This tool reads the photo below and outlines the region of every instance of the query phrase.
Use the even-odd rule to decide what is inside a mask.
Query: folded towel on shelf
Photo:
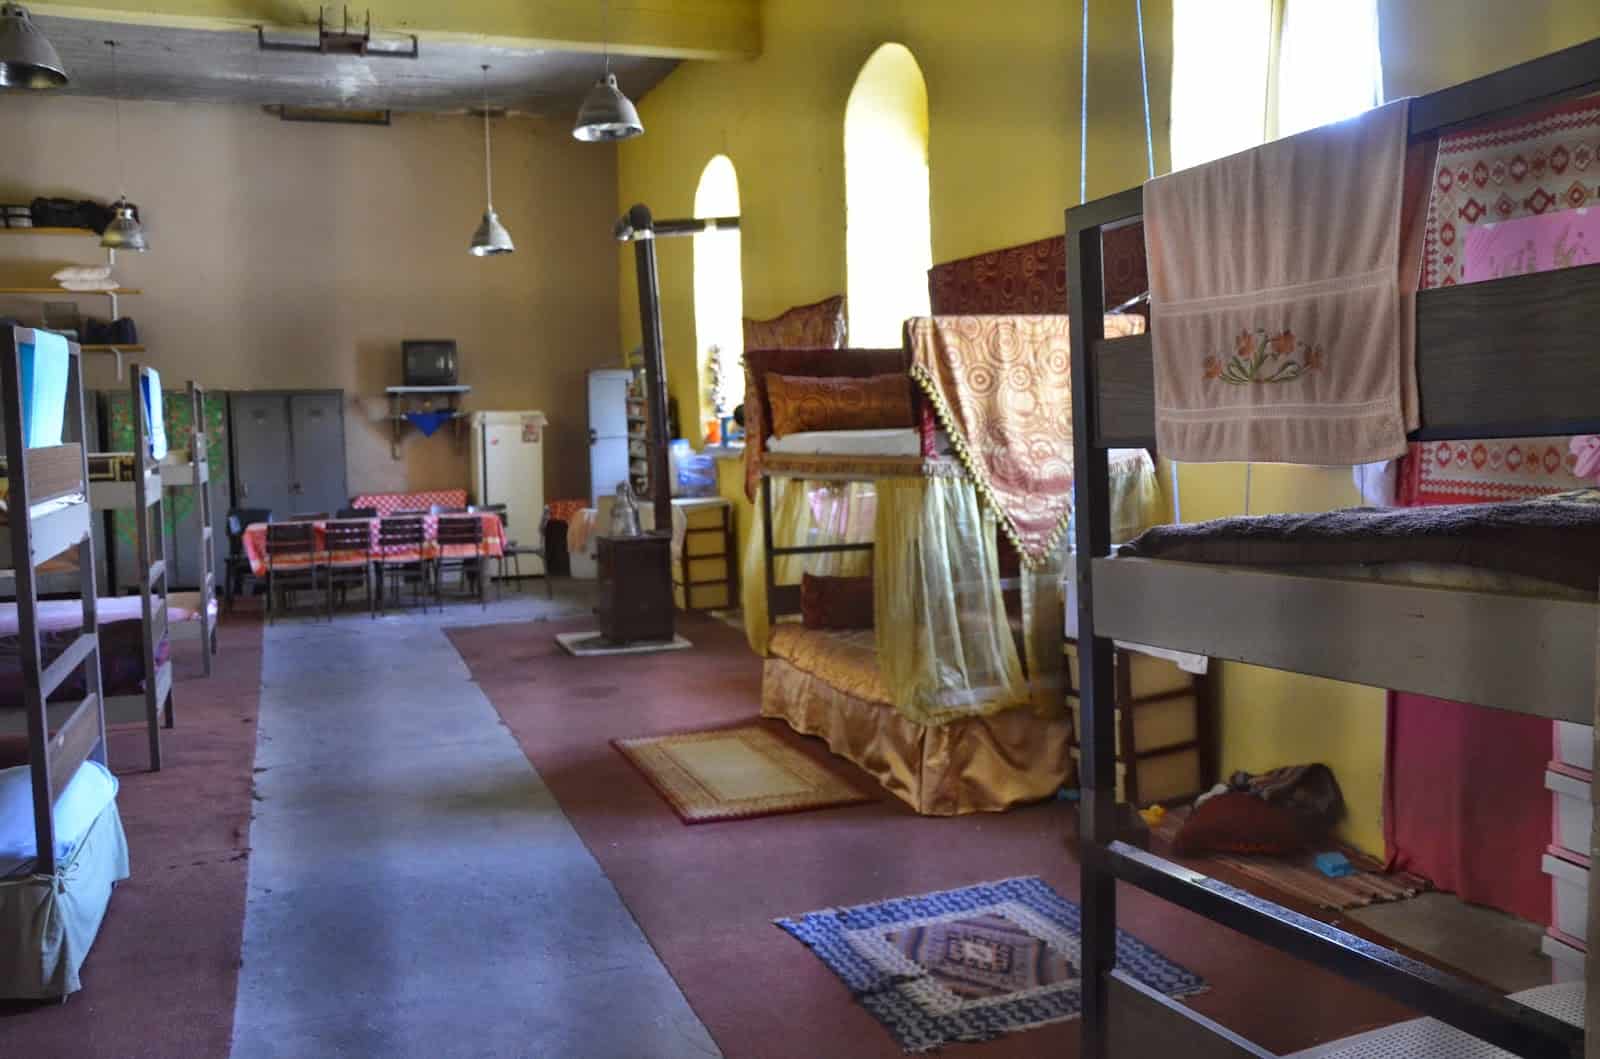
[[[53,273],[52,278],[59,282],[102,282],[110,279],[112,275],[112,270],[110,266],[68,266],[60,269]]]
[[[1144,190],[1145,228],[1150,274],[1158,449],[1184,461],[1261,461],[1352,465],[1396,457],[1406,452],[1405,434],[1419,425],[1415,358],[1414,297],[1419,275],[1428,148],[1407,149],[1408,101],[1400,101],[1362,115],[1149,182]]]

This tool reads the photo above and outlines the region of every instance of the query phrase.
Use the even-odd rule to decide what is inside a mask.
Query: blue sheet
[[[142,380],[146,414],[151,433],[151,458],[158,461],[166,457],[168,450],[168,441],[165,427],[162,390],[159,373],[152,369],[148,369]]]
[[[25,445],[30,448],[56,446],[62,443],[70,359],[67,340],[59,334],[40,330],[34,332],[34,342],[22,344],[19,348],[22,395],[21,404]]]

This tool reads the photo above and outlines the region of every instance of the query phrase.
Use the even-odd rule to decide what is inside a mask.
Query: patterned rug
[[[778,920],[776,924],[805,944],[840,977],[858,1001],[879,1019],[908,1053],[921,1053],[952,1043],[980,1041],[1076,1017],[1081,1013],[1080,950],[1080,909],[1036,877],[1025,877]],[[1118,932],[1118,968],[1169,997],[1191,996],[1207,989],[1204,981],[1125,932]]]
[[[788,744],[764,726],[752,725],[656,736],[613,740],[613,745],[637,767],[687,825],[759,817],[868,802],[875,799]]]

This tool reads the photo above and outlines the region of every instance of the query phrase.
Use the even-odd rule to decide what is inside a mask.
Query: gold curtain
[[[872,482],[833,482],[787,478],[771,478],[774,547],[789,547],[873,541],[875,494]],[[766,588],[764,515],[759,493],[741,570],[741,600],[748,643],[757,653],[765,656],[770,635]],[[872,553],[862,551],[804,556],[782,556],[774,559],[774,582],[781,585],[798,584],[803,573],[833,576],[863,576],[872,572]]]

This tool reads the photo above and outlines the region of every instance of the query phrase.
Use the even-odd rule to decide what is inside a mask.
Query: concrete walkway
[[[334,622],[282,621],[266,632],[248,901],[232,1054],[235,1059],[326,1057],[582,1057],[586,1059],[674,1059],[719,1053],[615,892],[441,631],[442,623],[517,620],[587,610],[586,600],[521,597],[488,608],[453,603],[446,612],[371,620],[364,615],[342,615]]]

